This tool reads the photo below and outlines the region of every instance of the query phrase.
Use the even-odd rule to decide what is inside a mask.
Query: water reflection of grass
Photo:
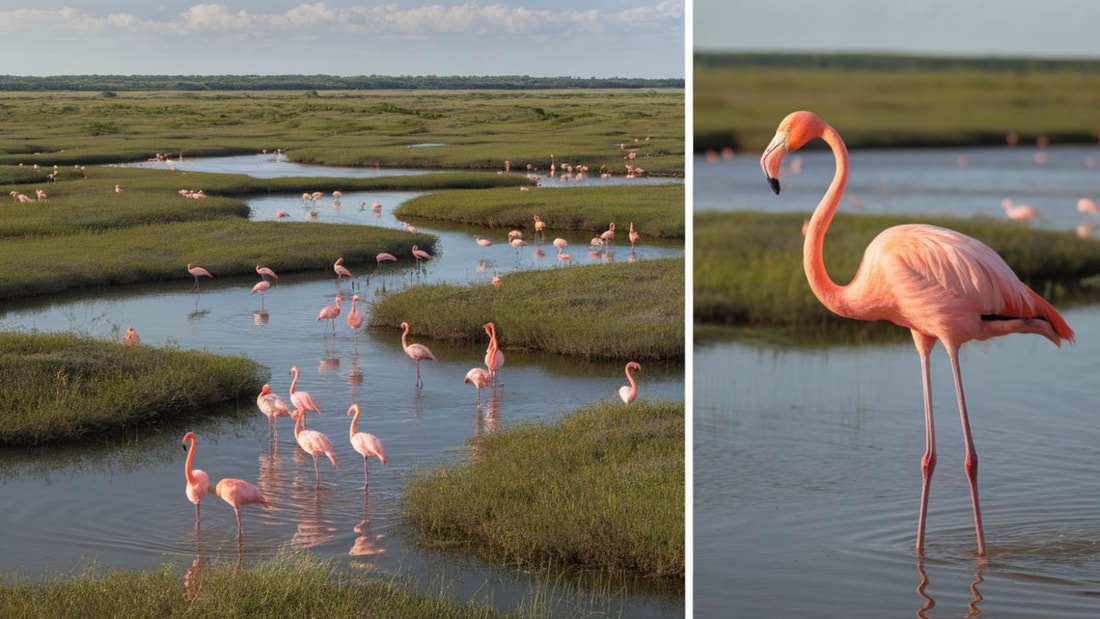
[[[694,295],[694,319],[697,324],[765,328],[815,328],[830,338],[837,326],[851,322],[827,311],[810,291],[802,266],[802,238],[799,233],[804,214],[702,213],[695,216]],[[921,222],[945,226],[982,240],[1000,254],[1024,282],[1057,305],[1095,298],[1095,294],[1080,285],[1082,279],[1100,272],[1100,242],[1078,238],[1073,233],[1031,229],[1021,223],[983,218],[963,219],[921,217]],[[881,230],[895,224],[919,221],[912,216],[837,215],[825,240],[824,256],[827,268],[835,282],[845,283],[852,277],[868,243]],[[852,331],[835,331],[840,338],[851,337]]]

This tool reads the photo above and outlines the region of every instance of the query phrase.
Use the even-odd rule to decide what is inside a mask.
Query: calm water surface
[[[1062,312],[1077,333],[1077,344],[1057,348],[1042,338],[1018,335],[963,346],[961,363],[972,426],[981,464],[979,480],[989,557],[983,562],[976,557],[969,493],[962,465],[962,440],[949,364],[938,346],[932,360],[939,460],[931,491],[925,559],[920,563],[913,551],[921,480],[919,465],[924,446],[919,360],[907,335],[892,345],[774,348],[738,342],[696,344],[694,359],[694,539],[693,606],[697,617],[889,617],[1095,617],[1100,606],[1100,426],[1097,383],[1100,307],[1079,307]],[[1023,148],[967,151],[968,168],[957,167],[958,150],[853,152],[853,182],[868,211],[1000,216],[1003,196],[1037,205],[1045,217],[1032,224],[1072,230],[1080,221],[1076,197],[1100,194],[1100,175],[1084,163],[1097,148],[1051,148],[1045,167],[1036,166]],[[755,156],[716,163],[696,162],[695,210],[769,209],[811,212],[833,172],[831,157],[807,153],[802,174],[785,180],[782,197],[771,195]],[[884,180],[889,193],[877,193]]]
[[[389,262],[376,274],[374,264],[347,264],[356,277],[337,286],[333,275],[285,274],[262,298],[249,292],[257,277],[203,279],[200,293],[191,293],[192,278],[183,269],[178,283],[72,294],[4,304],[0,311],[0,328],[7,330],[73,331],[116,340],[132,324],[147,344],[246,355],[270,368],[272,389],[286,398],[293,364],[302,370],[298,388],[313,393],[324,413],[308,418],[308,426],[329,436],[335,446],[339,469],[322,458],[320,487],[315,486],[312,459],[298,448],[287,419],[280,420],[278,444],[268,445],[266,421],[251,399],[227,415],[212,411],[207,421],[142,429],[119,445],[90,445],[0,452],[0,482],[3,492],[0,528],[7,532],[0,568],[33,575],[67,570],[94,560],[109,566],[146,569],[172,559],[183,567],[216,561],[249,562],[302,550],[343,562],[353,569],[369,569],[415,577],[428,591],[450,590],[457,599],[480,599],[506,611],[540,590],[564,617],[578,610],[644,616],[683,615],[683,599],[630,586],[578,587],[571,577],[544,584],[524,573],[494,568],[460,553],[437,553],[418,548],[398,529],[401,488],[413,470],[467,456],[465,440],[521,419],[550,419],[575,408],[613,397],[624,380],[621,363],[592,362],[507,350],[502,386],[483,390],[483,407],[477,408],[474,387],[462,382],[467,369],[482,365],[485,344],[461,346],[409,338],[429,345],[440,361],[422,364],[425,387],[416,390],[413,362],[402,351],[398,329],[367,329],[354,337],[343,319],[353,291],[366,299],[419,282],[487,282],[495,272],[558,267],[553,249],[540,257],[533,244],[519,254],[503,241],[485,249],[475,244],[471,232],[425,230],[439,235],[438,256],[423,268]],[[244,546],[238,548],[234,512],[213,494],[203,501],[201,534],[194,530],[194,509],[184,496],[182,434],[191,429],[199,436],[195,464],[213,478],[239,477],[257,484],[271,501],[272,510],[244,509]],[[350,194],[336,207],[329,196],[317,207],[319,221],[402,227],[389,210],[415,193]],[[364,408],[357,430],[374,433],[383,441],[389,461],[384,467],[372,459],[369,493],[364,492],[362,459],[348,444],[348,406],[355,401]],[[645,363],[640,398],[684,398],[683,364]],[[632,254],[628,246],[597,256],[574,250],[577,264],[633,260],[639,269],[656,257],[683,255],[682,247],[641,246]],[[278,209],[288,209],[296,219],[306,216],[299,197],[268,198],[253,202],[254,218],[273,218]],[[316,313],[339,293],[346,304],[333,337]],[[383,203],[382,214],[357,208],[360,201]]]

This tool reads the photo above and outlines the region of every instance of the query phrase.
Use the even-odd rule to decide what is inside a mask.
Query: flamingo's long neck
[[[356,433],[356,425],[360,415],[360,408],[355,405],[352,420],[350,426],[349,433],[349,437],[353,437]]]
[[[631,372],[632,366],[626,366],[625,373],[627,378],[630,385],[631,391],[636,391],[637,386],[634,378]]]
[[[407,337],[409,331],[409,327],[407,322],[403,328],[403,332],[401,340],[402,345],[403,349],[408,350]]]
[[[301,431],[301,427],[302,421],[305,416],[307,411],[301,410],[299,414],[295,418],[295,423],[294,432],[296,439]]]
[[[192,466],[193,458],[196,446],[196,439],[191,438],[191,443],[185,463],[185,475],[188,483],[192,485],[197,484],[197,478],[193,475]]]
[[[823,198],[811,216],[805,235],[803,257],[804,269],[810,286],[815,295],[828,309],[842,316],[847,316],[845,311],[844,288],[832,281],[826,270],[823,257],[823,245],[825,235],[845,190],[849,173],[849,162],[847,149],[840,135],[830,126],[823,123],[820,136],[830,147],[835,157],[836,169],[834,176]]]
[[[299,377],[299,373],[296,367],[292,369],[293,378],[292,382],[289,388],[289,393],[292,394],[295,392],[296,383]]]

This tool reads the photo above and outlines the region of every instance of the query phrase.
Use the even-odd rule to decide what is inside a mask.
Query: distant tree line
[[[829,70],[942,70],[969,69],[986,71],[1026,72],[1067,70],[1071,71],[1100,72],[1100,60],[1078,59],[1048,59],[1028,57],[999,57],[923,56],[863,53],[773,53],[699,52],[694,54],[694,65],[716,68],[783,68]]]
[[[507,76],[390,76],[272,75],[96,75],[28,76],[0,75],[0,91],[101,91],[108,93],[123,91],[207,91],[230,90],[369,90],[390,89],[413,90],[453,90],[490,89],[513,90],[550,89],[596,89],[685,88],[685,79],[601,78]]]

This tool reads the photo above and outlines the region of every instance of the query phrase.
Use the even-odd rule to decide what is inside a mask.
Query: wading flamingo
[[[500,351],[495,329],[495,324],[492,322],[488,322],[483,327],[490,340],[484,360],[486,366],[490,374],[491,379],[494,384],[496,384],[497,374],[504,363],[504,354]]]
[[[468,371],[464,379],[464,383],[471,383],[477,388],[477,405],[480,406],[480,389],[488,385],[491,380],[491,376],[488,371],[479,367],[475,367]]]
[[[254,285],[251,290],[250,294],[256,294],[258,291],[261,295],[262,305],[264,300],[264,294],[271,286],[270,281],[266,280],[261,280]]]
[[[137,345],[141,343],[141,339],[133,326],[128,327],[123,339],[123,343],[131,345]]]
[[[269,425],[269,441],[273,439],[277,441],[277,425],[279,416],[290,416],[290,411],[285,401],[278,395],[272,392],[269,384],[265,384],[262,388],[261,392],[257,398],[257,405],[261,412],[267,417]]]
[[[417,261],[418,267],[421,260],[431,260],[431,255],[424,251],[419,249],[418,245],[412,245],[411,251]]]
[[[387,261],[396,261],[397,259],[393,254],[386,252],[381,252],[376,255],[376,272],[380,270],[380,266],[382,262]]]
[[[1010,198],[1006,198],[1002,201],[1002,205],[1008,218],[1016,220],[1028,220],[1037,216],[1038,212],[1035,208],[1029,205],[1019,204],[1015,204]]]
[[[804,268],[812,291],[825,306],[838,315],[859,320],[887,320],[910,329],[920,358],[924,400],[926,447],[921,464],[923,479],[915,551],[923,553],[930,482],[936,462],[929,355],[937,340],[943,343],[951,364],[966,451],[965,469],[971,491],[978,555],[986,555],[977,484],[978,461],[970,429],[957,355],[962,343],[1013,333],[1041,334],[1059,347],[1062,340],[1074,342],[1074,333],[1054,307],[1022,283],[999,255],[977,240],[945,228],[916,224],[894,226],[883,231],[871,242],[851,283],[839,286],[827,275],[822,252],[824,237],[844,191],[850,169],[846,146],[837,131],[812,112],[798,111],[785,117],[761,158],[761,165],[774,192],[780,193],[779,175],[782,158],[817,137],[829,144],[836,162],[836,174],[812,216],[804,240]]]
[[[227,478],[219,481],[215,488],[215,493],[234,509],[238,526],[238,537],[243,540],[243,530],[241,522],[241,506],[259,503],[265,508],[270,509],[270,505],[259,489],[250,483],[239,479]]]
[[[600,234],[600,238],[603,242],[605,246],[611,245],[615,235],[615,225],[612,221],[609,225],[609,229],[604,232]]]
[[[197,438],[193,432],[189,432],[184,435],[180,445],[188,452],[185,462],[185,474],[186,482],[185,493],[187,497],[195,506],[195,524],[197,528],[200,523],[200,502],[210,489],[208,474],[200,469],[192,469],[193,459],[197,442]],[[186,443],[191,440],[190,448]]]
[[[213,277],[209,271],[202,267],[196,266],[193,267],[189,262],[187,268],[188,272],[194,277],[194,281],[193,290],[199,290],[199,276],[213,278]]]
[[[360,300],[360,296],[356,293],[352,298],[351,308],[347,314],[346,321],[349,327],[355,332],[364,324],[364,314],[358,310],[357,304]]]
[[[347,415],[353,415],[349,430],[349,438],[354,450],[363,456],[365,488],[369,485],[368,458],[375,455],[384,466],[387,462],[382,443],[374,434],[356,431],[356,424],[360,415],[360,408],[358,404],[352,404],[347,411]]]
[[[625,372],[629,385],[621,386],[618,391],[619,396],[626,404],[630,404],[636,399],[637,393],[637,384],[631,371],[641,371],[641,366],[639,363],[632,361],[626,364],[625,368]]]
[[[536,235],[540,241],[543,240],[544,232],[546,228],[546,223],[542,221],[538,215],[534,215],[533,218],[534,224],[534,228]]]
[[[256,273],[260,275],[262,279],[267,279],[265,278],[270,277],[273,279],[277,279],[278,277],[273,270],[268,267],[256,265]]]
[[[630,241],[632,250],[635,248],[637,243],[640,238],[640,235],[635,229],[632,222],[630,222],[629,227],[628,237]]]
[[[402,322],[400,326],[403,330],[401,341],[402,346],[407,355],[415,361],[417,380],[416,384],[419,388],[423,383],[421,376],[419,365],[421,360],[427,360],[436,361],[436,358],[427,347],[419,343],[407,344],[407,336],[411,326],[406,322]]]
[[[341,295],[336,295],[334,304],[323,307],[320,311],[317,317],[316,321],[329,320],[332,326],[332,330],[334,337],[336,333],[335,328],[335,321],[341,313]]]
[[[299,377],[299,370],[296,365],[291,367],[289,373],[293,375],[293,379],[288,391],[291,402],[295,409],[307,412],[312,410],[321,415],[321,410],[315,401],[309,393],[305,391],[297,391],[296,387]]]
[[[340,279],[344,277],[351,279],[353,274],[344,265],[344,259],[341,257],[334,262],[333,269],[337,276],[337,284],[339,284]]]
[[[318,431],[302,429],[302,421],[307,412],[300,409],[293,412],[291,416],[295,419],[295,437],[302,450],[312,456],[315,466],[315,481],[319,485],[319,470],[318,457],[322,454],[327,456],[334,468],[338,468],[337,462],[333,446],[328,437]]]

